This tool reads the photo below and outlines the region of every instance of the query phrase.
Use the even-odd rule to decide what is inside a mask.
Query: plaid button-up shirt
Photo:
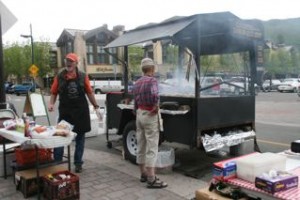
[[[148,76],[144,76],[139,79],[138,79],[134,85],[133,90],[135,106],[135,110],[137,110],[139,106],[146,106],[150,107],[153,106],[158,105],[159,99],[158,83],[156,79],[156,78]]]

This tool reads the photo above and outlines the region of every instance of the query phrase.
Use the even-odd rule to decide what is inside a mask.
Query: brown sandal
[[[168,185],[166,182],[160,181],[156,176],[155,179],[151,182],[148,181],[147,184],[147,188],[155,189],[159,189],[167,187]]]

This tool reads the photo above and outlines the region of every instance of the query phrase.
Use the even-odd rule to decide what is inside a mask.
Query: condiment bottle
[[[29,126],[30,126],[29,121],[30,121],[29,118],[28,119],[26,112],[25,114],[24,112],[22,117],[24,122],[24,135],[25,137],[29,137],[30,135],[30,134],[29,131],[30,133]]]

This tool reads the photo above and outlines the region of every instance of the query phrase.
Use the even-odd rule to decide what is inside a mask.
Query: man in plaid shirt
[[[137,163],[139,164],[141,175],[140,182],[147,182],[147,188],[162,188],[167,187],[167,183],[161,181],[156,177],[155,172],[155,165],[157,158],[158,151],[159,133],[159,120],[158,115],[159,105],[158,82],[154,77],[155,67],[153,60],[149,58],[144,58],[141,62],[141,67],[143,72],[143,76],[137,80],[133,88],[134,99],[135,105],[136,119],[137,135]]]

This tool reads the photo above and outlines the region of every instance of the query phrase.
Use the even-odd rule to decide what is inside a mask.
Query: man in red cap
[[[91,131],[90,116],[88,102],[85,96],[86,94],[91,104],[92,104],[96,110],[98,107],[88,76],[83,72],[78,70],[77,66],[79,61],[78,56],[74,53],[68,53],[65,58],[65,68],[58,73],[53,82],[51,89],[51,95],[49,104],[48,109],[50,112],[54,110],[54,105],[56,101],[58,94],[59,96],[59,117],[58,121],[64,120],[75,126],[74,127],[73,130],[77,135],[75,139],[76,144],[74,157],[75,171],[76,173],[80,173],[82,171],[84,147],[85,139],[85,133]],[[62,161],[63,154],[64,148],[60,147],[54,149],[54,159],[57,161]]]

